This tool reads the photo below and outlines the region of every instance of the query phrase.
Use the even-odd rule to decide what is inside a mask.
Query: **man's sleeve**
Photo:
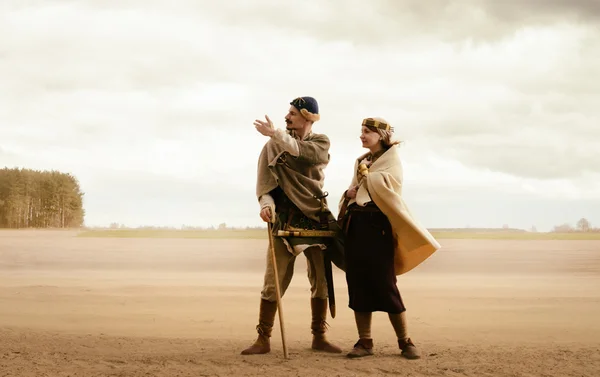
[[[298,157],[300,152],[299,153],[299,149],[298,140],[294,138],[282,129],[276,129],[274,134],[272,138],[283,150],[287,152],[294,157]]]
[[[329,154],[330,142],[327,136],[323,135],[317,135],[309,140],[302,141],[298,140],[299,154],[298,158],[307,162],[311,164],[321,164],[329,162]]]
[[[271,214],[273,216],[275,216],[275,212],[276,208],[273,197],[272,196],[268,194],[264,194],[259,198],[259,202],[261,210],[265,208],[266,207],[270,208]],[[275,217],[271,217],[271,222],[273,222]]]
[[[329,160],[329,154],[330,142],[327,136],[323,135],[316,135],[309,140],[300,140],[296,139],[283,130],[279,129],[278,128],[272,138],[277,144],[292,156],[312,164],[316,164],[327,163]]]
[[[262,209],[265,207],[269,206],[273,206],[275,205],[273,197],[269,194],[265,194],[261,196],[259,200],[260,208]]]

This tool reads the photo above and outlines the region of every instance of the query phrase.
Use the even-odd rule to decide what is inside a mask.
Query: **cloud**
[[[217,49],[217,40],[209,38],[196,38],[224,28],[208,20],[201,21],[157,12],[123,8],[119,9],[97,9],[93,11],[88,7],[70,2],[45,4],[34,8],[21,8],[4,14],[4,29],[16,36],[3,43],[3,63],[14,70],[15,76],[26,80],[17,84],[21,88],[34,88],[53,92],[89,87],[114,90],[143,90],[149,87],[173,87],[193,81],[216,82],[226,79],[226,66],[210,52]],[[28,62],[19,59],[25,56],[35,57],[44,55],[43,65],[48,69],[40,69],[40,61],[31,58]]]
[[[600,37],[597,2],[535,1],[524,3],[488,1],[402,1],[346,2],[344,7],[324,2],[281,3],[270,0],[250,2],[236,0],[224,3],[183,0],[178,2],[129,0],[110,2],[97,0],[80,3],[63,1],[3,2],[0,14],[0,33],[7,36],[0,47],[0,137],[2,162],[38,169],[58,169],[76,174],[88,193],[88,220],[97,223],[123,219],[133,223],[162,223],[180,217],[195,223],[257,221],[254,193],[256,158],[266,138],[257,134],[251,122],[268,114],[280,128],[291,99],[302,94],[318,98],[322,117],[313,130],[327,134],[332,142],[331,162],[325,173],[332,207],[350,182],[354,159],[364,152],[358,141],[361,120],[368,116],[384,116],[396,129],[397,137],[406,141],[400,152],[405,166],[407,195],[421,206],[431,201],[453,209],[448,203],[475,197],[487,198],[542,198],[546,200],[590,200],[598,197],[598,154],[600,86]],[[424,220],[435,225],[434,214]],[[486,211],[479,203],[472,211]]]
[[[20,156],[12,152],[11,150],[0,145],[0,169],[7,167],[8,168],[12,168],[16,162],[20,160],[22,156]]]
[[[85,193],[85,209],[91,214],[86,221],[87,225],[104,225],[113,221],[132,226],[152,225],[158,223],[173,226],[187,225],[208,226],[224,222],[238,226],[243,226],[256,221],[258,205],[254,195],[253,187],[230,181],[227,176],[192,177],[184,178],[170,176],[163,174],[148,173],[132,170],[117,171],[110,169],[96,169],[93,174],[82,171],[77,175],[83,180],[82,189]]]
[[[449,137],[446,141],[444,146],[440,146],[444,155],[462,162],[470,166],[506,173],[516,176],[527,178],[549,179],[562,178],[580,178],[586,173],[600,173],[600,168],[594,161],[600,161],[600,151],[597,144],[596,139],[586,139],[585,135],[569,134],[569,130],[564,130],[539,127],[525,127],[523,129],[494,134],[464,137]]]
[[[600,135],[600,128],[595,126],[600,118],[600,111],[595,104],[600,102],[600,82],[592,79],[600,74],[600,37],[598,33],[571,27],[525,32],[511,41],[456,50],[447,58],[448,74],[442,78],[436,78],[398,90],[398,96],[409,96],[407,92],[413,93],[412,102],[403,113],[397,112],[408,124],[419,124],[409,130],[415,136],[429,139],[439,156],[458,160],[467,165],[483,169],[491,169],[522,177],[539,178],[558,178],[579,177],[586,172],[599,172],[598,167],[593,162],[598,156],[597,140]],[[426,94],[431,105],[425,110]]]
[[[249,2],[239,0],[222,7],[213,7],[205,10],[223,22],[251,28],[275,27],[289,35],[308,35],[320,40],[347,41],[357,45],[396,45],[404,41],[423,42],[452,42],[468,39],[479,42],[494,41],[508,37],[522,29],[568,23],[593,25],[600,17],[600,7],[595,0],[579,1],[562,0],[517,2],[500,2],[492,0],[476,0],[454,1],[442,0],[425,2],[417,0],[374,0],[367,3],[354,0],[345,2],[343,6],[338,3],[328,3],[309,1],[291,7],[275,1]]]

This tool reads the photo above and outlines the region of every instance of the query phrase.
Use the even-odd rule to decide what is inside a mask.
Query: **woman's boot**
[[[402,352],[401,355],[408,359],[417,359],[421,357],[420,352],[408,336],[407,327],[406,315],[406,311],[401,312],[403,313],[395,314],[389,313],[388,315],[396,334],[398,339],[398,343],[399,347]]]
[[[371,337],[371,324],[372,312],[355,312],[355,319],[359,336],[359,341],[355,344],[353,349],[346,356],[350,358],[355,358],[373,355],[373,341]]]

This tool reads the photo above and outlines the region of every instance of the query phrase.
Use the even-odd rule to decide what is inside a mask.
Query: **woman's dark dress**
[[[346,280],[348,285],[349,307],[353,310],[359,312],[369,312],[380,311],[390,313],[400,313],[406,310],[396,284],[397,280],[394,267],[394,241],[391,225],[388,219],[373,202],[369,202],[364,208],[352,203],[348,208],[348,225],[345,245],[346,271]]]

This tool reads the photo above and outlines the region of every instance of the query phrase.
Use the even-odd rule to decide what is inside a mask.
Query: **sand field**
[[[311,351],[309,292],[304,256],[297,258],[294,279],[283,301],[286,334],[290,359],[284,360],[278,321],[273,333],[271,354],[243,357],[239,352],[255,340],[259,298],[267,246],[267,240],[108,238],[78,238],[75,231],[0,231],[0,376],[387,376],[600,376],[600,241],[514,240],[439,240],[444,248],[412,272],[399,277],[398,286],[408,309],[409,333],[423,354],[423,359],[411,361],[400,358],[393,331],[385,313],[375,313],[373,323],[375,356],[356,360]],[[352,312],[347,306],[346,279],[341,271],[335,270],[337,317],[329,320],[328,338],[348,352],[357,338]]]

